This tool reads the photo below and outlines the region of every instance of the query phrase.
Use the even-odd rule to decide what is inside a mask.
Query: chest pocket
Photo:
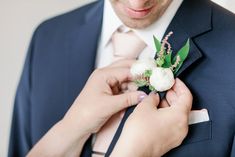
[[[182,144],[183,145],[191,143],[199,142],[207,140],[210,140],[212,137],[212,121],[205,121],[207,122],[203,122],[195,124],[189,125],[189,129],[187,137],[185,138]]]

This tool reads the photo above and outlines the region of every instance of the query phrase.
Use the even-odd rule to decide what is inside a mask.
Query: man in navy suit
[[[233,14],[208,0],[190,0],[178,1],[164,0],[158,3],[150,0],[146,0],[143,6],[139,6],[136,1],[124,0],[116,0],[110,1],[114,11],[120,21],[108,21],[109,17],[106,16],[110,8],[102,0],[88,5],[68,13],[49,20],[41,24],[34,33],[30,46],[22,76],[17,92],[13,116],[11,135],[9,150],[9,156],[24,156],[41,137],[60,119],[61,119],[83,87],[87,79],[95,67],[101,67],[109,64],[109,58],[102,60],[101,58],[107,57],[108,47],[104,47],[104,53],[101,53],[102,49],[102,45],[108,45],[110,37],[106,38],[107,34],[103,34],[109,25],[115,24],[113,32],[120,23],[130,28],[132,28],[145,41],[148,46],[141,56],[151,55],[151,43],[148,42],[148,34],[156,34],[158,38],[162,38],[164,34],[173,31],[174,35],[169,41],[172,45],[172,50],[177,51],[181,47],[188,38],[190,38],[190,51],[187,59],[178,74],[178,77],[182,79],[189,87],[194,96],[193,109],[197,109],[206,108],[209,113],[209,121],[194,124],[189,126],[189,131],[188,135],[180,147],[175,148],[166,154],[167,157],[207,157],[211,156],[216,157],[234,157],[235,155],[235,80],[235,61],[235,17]],[[130,107],[126,112],[113,138],[106,154],[107,157],[112,151],[120,135],[124,123],[135,107]],[[91,156],[91,137],[86,143],[81,156]],[[165,5],[164,9],[158,9]]]

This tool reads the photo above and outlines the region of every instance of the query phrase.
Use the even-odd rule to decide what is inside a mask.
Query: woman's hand
[[[176,82],[172,89],[167,92],[166,99],[160,104],[165,108],[158,108],[160,103],[158,95],[152,93],[141,102],[127,120],[126,122],[119,140],[111,156],[114,157],[118,156],[127,157],[131,156],[140,157],[159,157],[161,156],[170,150],[180,145],[183,140],[186,136],[188,131],[188,119],[189,113],[191,109],[192,103],[192,96],[188,88],[184,84],[183,82],[176,78]]]
[[[98,69],[94,71],[88,80],[85,86],[69,110],[66,114],[63,119],[50,129],[48,133],[41,139],[31,151],[28,155],[29,156],[79,156],[85,142],[91,134],[97,132],[105,123],[112,115],[132,105],[139,103],[147,95],[143,92],[137,91],[130,91],[123,93],[121,92],[127,88],[126,84],[131,80],[130,73],[130,67],[133,61],[128,60],[124,60],[115,63],[108,67],[102,69]]]
[[[143,98],[147,96],[144,92],[138,91],[128,91],[124,93],[122,91],[127,89],[126,84],[131,81],[130,67],[134,61],[128,60],[123,60],[114,63],[112,65],[102,69],[98,69],[93,72],[87,82],[85,86],[64,118],[67,121],[76,122],[75,125],[81,128],[81,125],[84,129],[86,133],[95,133],[100,130],[100,129],[111,116],[120,111],[130,106],[138,104]]]

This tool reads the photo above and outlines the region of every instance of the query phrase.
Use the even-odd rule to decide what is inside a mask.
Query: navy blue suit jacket
[[[41,137],[57,122],[62,118],[82,89],[88,77],[94,69],[97,47],[102,25],[103,1],[98,1],[73,11],[46,21],[37,28],[34,34],[30,45],[21,79],[18,88],[15,101],[9,149],[9,157],[19,157],[24,156]],[[188,135],[182,145],[172,150],[164,156],[169,157],[207,157],[211,156],[216,157],[235,157],[235,18],[234,14],[207,0],[185,0],[182,4],[168,28],[166,32],[173,31],[174,34],[170,40],[174,51],[177,51],[185,42],[189,37],[191,47],[189,56],[180,71],[178,76],[188,85],[194,96],[193,109],[200,109],[205,108],[209,110],[210,121],[196,124],[190,125]],[[123,125],[129,114],[133,111],[134,107],[130,107],[127,111],[113,139],[106,156],[110,154],[118,139]],[[81,156],[86,157],[91,156],[91,138],[86,142]]]

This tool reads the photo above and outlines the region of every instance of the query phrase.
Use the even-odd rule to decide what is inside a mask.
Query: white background
[[[92,0],[0,0],[0,156],[3,157],[7,156],[7,150],[11,117],[12,115],[12,111],[13,103],[15,92],[23,66],[24,60],[29,42],[33,31],[40,22],[48,18],[62,13],[75,8],[83,4],[90,2]],[[225,7],[235,12],[235,0],[214,0]]]

